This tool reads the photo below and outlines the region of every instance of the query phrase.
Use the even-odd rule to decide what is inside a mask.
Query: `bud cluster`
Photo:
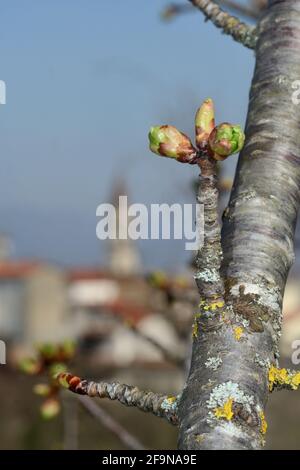
[[[241,150],[244,144],[245,135],[240,126],[231,124],[225,122],[215,127],[214,110],[214,105],[212,99],[208,98],[203,103],[197,111],[195,118],[195,139],[197,150],[193,145],[190,138],[173,126],[169,125],[157,126],[151,128],[149,134],[150,150],[158,155],[174,159],[180,162],[192,164],[198,163],[198,159],[208,155],[217,160],[223,160],[232,154],[237,153]]]
[[[37,353],[35,357],[26,357],[19,362],[19,369],[24,373],[35,376],[48,376],[47,383],[38,383],[34,386],[33,390],[35,394],[43,398],[40,408],[40,413],[43,418],[47,420],[54,418],[60,411],[60,404],[59,387],[54,378],[59,373],[64,372],[67,368],[67,364],[73,359],[75,352],[75,344],[71,341],[65,341],[59,344],[49,343],[44,343],[37,346]]]

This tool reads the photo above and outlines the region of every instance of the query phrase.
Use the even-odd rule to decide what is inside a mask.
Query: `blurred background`
[[[176,448],[177,430],[161,420],[115,403],[94,400],[95,408],[91,409],[70,394],[60,396],[61,411],[51,420],[42,419],[40,411],[42,399],[31,392],[38,378],[22,374],[17,367],[19,359],[35,352],[35,345],[45,342],[56,343],[71,339],[76,342],[76,353],[70,365],[72,372],[88,377],[117,381],[174,394],[182,387],[188,368],[192,320],[198,300],[193,282],[191,252],[184,250],[184,240],[99,241],[96,236],[96,208],[102,203],[118,204],[118,195],[127,195],[130,203],[193,203],[197,169],[156,158],[149,152],[147,135],[150,125],[169,123],[192,136],[194,114],[200,103],[209,96],[215,100],[217,122],[228,121],[244,125],[254,62],[254,54],[222,34],[182,0],[171,7],[168,0],[141,1],[137,0],[67,0],[37,1],[1,0],[0,52],[1,76],[7,87],[6,104],[0,106],[1,173],[0,182],[0,337],[7,345],[7,363],[0,366],[0,448],[5,449],[75,449]],[[270,396],[267,448],[300,448],[300,403],[296,393],[283,392]],[[300,338],[299,260],[291,273],[284,304],[284,325],[281,346],[282,364],[292,368],[292,341]],[[222,164],[220,187],[222,208],[226,207],[236,163],[234,156]],[[253,23],[265,5],[264,1],[236,2],[245,9],[238,14],[245,20]],[[233,3],[223,1],[224,8],[236,13]]]

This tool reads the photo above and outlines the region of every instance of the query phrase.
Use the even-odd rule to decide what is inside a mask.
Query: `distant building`
[[[37,342],[52,341],[58,341],[67,336],[71,336],[69,316],[70,312],[68,304],[65,274],[59,268],[40,263],[16,261],[1,261],[0,266],[0,333],[1,339],[27,347]]]
[[[14,247],[13,242],[9,235],[2,233],[0,233],[0,262],[3,261],[10,259],[12,255],[13,249]]]
[[[160,362],[164,359],[161,352],[147,340],[143,338],[144,333],[171,350],[180,347],[180,341],[174,327],[162,314],[156,311],[153,302],[153,291],[143,276],[116,276],[112,273],[94,269],[82,269],[69,272],[69,298],[72,311],[73,324],[83,349],[94,349],[94,357],[96,362],[103,365],[118,366],[126,366],[132,363]],[[131,329],[130,324],[140,331],[139,335]]]
[[[129,276],[141,274],[142,270],[142,265],[139,252],[138,251],[136,243],[129,239],[119,239],[118,237],[114,240],[110,240],[108,249],[109,263],[109,268],[112,273],[118,276]],[[125,208],[119,206],[119,196],[127,196],[127,190],[125,185],[122,181],[115,185],[113,192],[112,203],[117,210],[116,225],[117,235],[119,232],[119,220],[128,220],[128,215]]]

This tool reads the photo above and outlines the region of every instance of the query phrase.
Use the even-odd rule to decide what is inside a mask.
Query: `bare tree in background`
[[[224,213],[222,235],[218,220],[218,194],[216,161],[240,149],[242,136],[235,126],[212,128],[212,109],[210,101],[205,102],[196,121],[196,150],[187,137],[168,126],[154,130],[151,135],[152,150],[180,161],[199,165],[201,172],[199,183],[198,203],[204,205],[205,226],[204,245],[198,254],[195,277],[200,295],[199,310],[195,316],[193,331],[193,349],[190,370],[185,387],[179,396],[163,396],[118,383],[90,382],[69,374],[59,374],[58,379],[60,383],[74,392],[118,401],[165,418],[179,427],[179,449],[260,449],[263,445],[267,426],[264,413],[269,393],[276,388],[296,390],[300,383],[300,373],[278,368],[278,343],[281,330],[282,302],[287,276],[294,257],[294,233],[300,197],[300,107],[292,101],[295,83],[300,79],[300,0],[271,0],[265,8],[265,2],[253,2],[252,6],[255,10],[264,9],[263,14],[255,27],[249,26],[222,10],[217,3],[205,0],[189,0],[198,9],[221,30],[256,53],[256,65],[250,93],[245,144],[240,156],[229,204]]]

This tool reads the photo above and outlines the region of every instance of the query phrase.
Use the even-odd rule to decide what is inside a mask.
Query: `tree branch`
[[[140,330],[139,330],[137,326],[131,323],[125,325],[135,334],[140,338],[146,341],[157,349],[168,362],[176,366],[177,367],[182,368],[184,364],[184,358],[179,356],[179,355],[164,346],[154,338],[144,333]]]
[[[211,156],[202,156],[199,160],[199,166],[201,170],[199,189],[197,200],[198,204],[203,205],[204,209],[204,244],[198,252],[196,260],[197,271],[195,274],[195,278],[202,301],[215,304],[219,303],[224,305],[223,298],[223,282],[220,275],[220,270],[222,259],[221,236],[221,230],[218,218],[218,198],[219,194],[217,182],[217,162]]]
[[[222,29],[225,34],[232,36],[234,40],[238,42],[251,49],[255,49],[256,43],[258,38],[256,33],[256,29],[242,22],[237,18],[223,11],[215,2],[207,0],[189,0],[195,7],[201,10],[207,19],[211,20],[214,25],[219,28]]]
[[[130,449],[135,450],[145,450],[145,448],[140,442],[140,441],[133,436],[119,423],[114,419],[103,409],[92,401],[85,397],[77,395],[77,397],[83,407],[94,417],[101,422],[101,424],[118,437],[118,438],[124,445]]]
[[[144,391],[140,390],[136,387],[116,382],[109,383],[105,382],[95,382],[82,379],[69,373],[60,373],[55,377],[60,385],[77,394],[92,397],[107,398],[111,400],[116,400],[126,406],[133,406],[145,412],[150,412],[156,416],[166,418],[171,424],[178,425],[177,410],[177,397],[159,394],[149,391]]]
[[[194,341],[190,375],[180,400],[178,413],[180,422],[179,447],[185,449],[261,449],[266,428],[264,412],[273,379],[273,385],[291,388],[300,379],[281,372],[270,381],[270,364],[276,364],[282,317],[282,299],[288,273],[294,258],[293,243],[297,215],[300,199],[300,138],[299,133],[300,107],[292,102],[293,83],[300,77],[299,43],[300,33],[300,12],[298,0],[274,1],[269,2],[269,6],[259,25],[260,36],[256,52],[256,66],[251,88],[246,128],[246,141],[240,156],[231,198],[223,218],[222,243],[224,258],[222,269],[225,287],[226,311],[218,324],[205,323],[201,330],[198,340]]]
[[[220,0],[215,3],[221,4],[223,6],[227,7],[233,11],[246,17],[253,19],[258,19],[259,15],[259,11],[257,9],[249,8],[246,6],[230,0]],[[180,14],[185,13],[189,13],[194,11],[193,5],[182,4],[172,3],[163,10],[162,15],[164,19],[168,20]]]

